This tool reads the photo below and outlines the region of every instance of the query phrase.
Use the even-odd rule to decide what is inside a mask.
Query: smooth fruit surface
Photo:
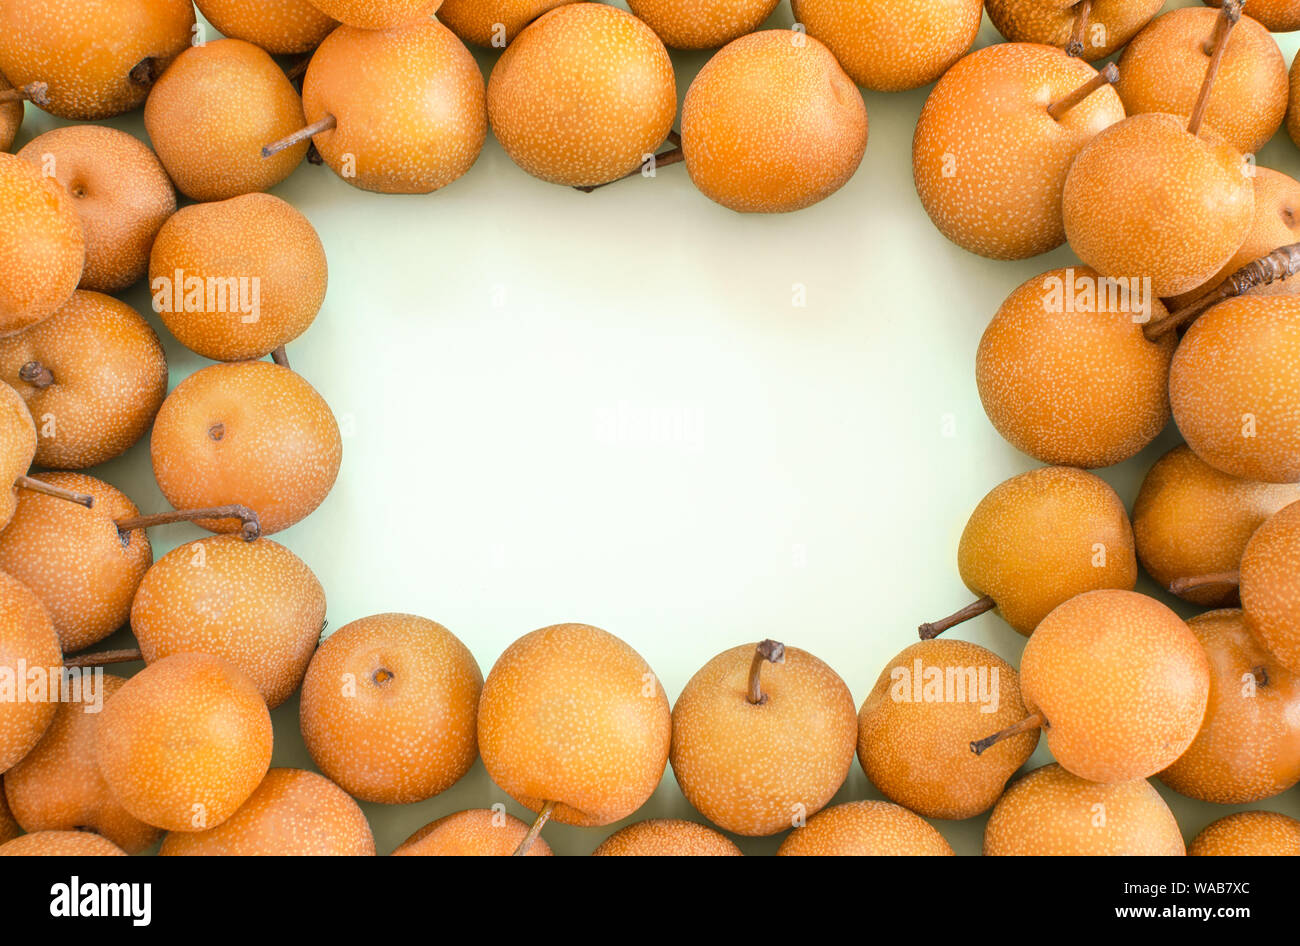
[[[405,26],[428,19],[439,10],[441,0],[310,0],[324,14],[349,26],[374,31],[383,31]]]
[[[694,822],[677,819],[650,819],[629,825],[609,836],[592,852],[592,856],[647,856],[666,857],[689,856],[741,856],[742,853],[736,845],[717,831]]]
[[[224,36],[250,42],[273,54],[300,54],[312,52],[336,25],[337,21],[321,12],[310,0],[205,0],[195,0],[200,13]]]
[[[73,200],[61,186],[24,160],[12,155],[0,153],[0,337],[15,333],[50,316],[68,300],[81,278],[86,246],[82,225]]]
[[[1268,811],[1247,811],[1233,814],[1212,822],[1197,835],[1187,851],[1189,856],[1300,856],[1300,821],[1282,814]]]
[[[739,37],[755,31],[776,9],[779,0],[629,0],[628,5],[632,13],[650,26],[669,48],[688,50],[716,49]]]
[[[25,107],[22,100],[14,100],[0,103],[0,152],[7,151],[11,148],[24,117]],[[0,75],[0,91],[6,91],[14,87]]]
[[[1075,27],[1079,6],[1078,0],[985,0],[987,12],[996,29],[1010,41],[1041,43],[1064,48],[1070,41]],[[1163,0],[1093,0],[1087,25],[1082,40],[1082,57],[1089,61],[1104,58],[1124,46],[1147,24],[1163,5]]]
[[[40,690],[31,691],[32,682],[18,677],[22,667],[44,668],[44,672],[62,665],[62,656],[57,635],[48,615],[39,598],[16,578],[0,570],[0,669],[9,680],[9,687],[25,686],[24,695],[40,696]],[[19,699],[16,689],[0,701],[0,772],[4,772],[23,759],[37,743],[55,716],[57,703],[50,701],[47,680],[44,699]]]
[[[788,835],[778,850],[778,856],[951,856],[955,853],[941,834],[924,820],[901,806],[879,801],[855,801],[831,807],[812,817],[805,826],[797,828]]]
[[[126,852],[107,839],[97,834],[83,831],[40,831],[21,836],[0,846],[0,856],[47,856],[70,857],[95,856],[126,856]]]
[[[438,19],[450,29],[463,41],[486,47],[502,48],[512,41],[533,21],[552,9],[575,0],[447,0],[438,8]]]
[[[10,521],[16,509],[20,494],[19,488],[12,485],[17,478],[27,474],[32,464],[38,441],[34,422],[21,396],[9,385],[0,385],[0,531]]]
[[[392,852],[394,856],[511,856],[528,833],[529,825],[505,812],[491,809],[470,809],[440,818],[417,831]],[[539,837],[533,842],[524,856],[552,856],[552,850],[543,838]]]
[[[1300,501],[1284,507],[1258,528],[1246,546],[1240,565],[1241,598],[1247,626],[1280,663],[1294,673],[1300,673]]]

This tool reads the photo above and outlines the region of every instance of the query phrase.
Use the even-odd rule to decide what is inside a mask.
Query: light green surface
[[[372,612],[410,611],[442,622],[467,642],[485,673],[508,643],[536,627],[568,620],[597,624],[624,638],[650,662],[673,700],[697,668],[724,648],[770,636],[812,652],[840,672],[860,705],[888,659],[915,640],[915,627],[971,600],[956,573],[954,546],[972,507],[995,483],[1038,464],[1007,446],[983,415],[974,382],[974,351],[983,328],[1007,293],[1034,274],[1075,261],[1068,248],[1015,264],[979,259],[948,243],[926,218],[911,183],[910,138],[928,88],[900,94],[866,93],[871,133],[864,162],[847,187],[814,208],[784,216],[736,216],[699,195],[680,166],[588,195],[536,181],[514,166],[491,137],[473,170],[442,192],[422,197],[386,197],[354,190],[325,167],[304,166],[275,191],[306,214],[322,235],[331,267],[328,299],[313,328],[288,348],[292,363],[334,408],[345,434],[342,472],[332,493],[316,514],[276,538],[305,559],[327,588],[331,630]],[[434,817],[500,802],[527,818],[477,766],[442,796],[409,806],[363,805],[383,854]],[[165,508],[143,444],[94,472],[126,491],[146,513]],[[1101,473],[1131,506],[1145,470],[1179,439],[1172,427],[1137,458]],[[277,766],[312,767],[298,733],[296,696],[274,712]],[[985,645],[1017,664],[1024,638],[988,614],[951,633]],[[172,385],[207,362],[175,343],[153,315],[143,283],[124,297],[152,320],[167,347]],[[1195,803],[1161,787],[1189,840],[1208,822],[1239,808]],[[559,854],[587,854],[612,830],[550,825],[543,835]],[[658,792],[636,817],[695,817],[667,772]],[[1283,131],[1259,155],[1259,163],[1300,177],[1300,154]],[[961,855],[979,853],[984,818],[937,825]],[[189,525],[153,530],[155,556],[204,533]],[[855,762],[837,801],[880,797]],[[707,54],[672,54],[682,94]],[[59,122],[30,108],[15,148]],[[1300,816],[1300,789],[1255,806]],[[781,838],[741,840],[745,853],[773,853]],[[139,113],[107,123],[144,137]],[[1277,36],[1289,64],[1300,43],[1297,33]],[[785,28],[793,19],[784,2],[768,25]],[[986,19],[977,46],[1000,40]],[[486,77],[496,53],[474,51]],[[1044,743],[1029,764],[1051,761]],[[792,304],[802,286],[807,307]]]

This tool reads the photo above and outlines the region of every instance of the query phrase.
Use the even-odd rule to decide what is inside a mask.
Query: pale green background
[[[447,625],[471,647],[485,674],[508,643],[534,628],[566,620],[596,624],[624,638],[645,656],[672,697],[708,658],[737,644],[770,636],[815,653],[842,674],[859,705],[889,658],[916,639],[915,627],[971,600],[955,571],[955,544],[972,506],[997,482],[1037,465],[1007,445],[984,417],[974,383],[973,356],[981,331],[1006,295],[1031,275],[1075,261],[1067,248],[1018,264],[983,260],[947,243],[922,211],[911,181],[910,138],[928,89],[896,94],[866,93],[871,135],[862,167],[842,190],[812,209],[781,216],[736,215],[699,195],[680,166],[587,195],[535,180],[514,166],[491,137],[473,170],[442,192],[422,197],[381,196],[355,190],[324,167],[304,166],[275,191],[307,215],[322,235],[331,266],[328,299],[311,331],[288,347],[292,363],[331,403],[345,432],[343,468],[332,494],[312,517],[276,537],[308,561],[327,589],[331,629],[373,612],[408,610]],[[364,805],[382,854],[437,816],[501,801],[527,819],[477,766],[442,796],[409,806]],[[167,508],[152,479],[146,442],[95,472],[126,491],[147,512]],[[1146,469],[1179,439],[1172,427],[1137,458],[1102,473],[1130,506]],[[276,766],[311,766],[299,735],[296,697],[275,711]],[[955,631],[1017,663],[1024,638],[988,614]],[[207,362],[173,342],[152,313],[144,284],[124,297],[153,321],[166,345],[173,384]],[[551,825],[544,835],[558,854],[586,854],[613,830]],[[1188,837],[1233,809],[1185,800],[1162,788]],[[669,772],[640,817],[699,817],[683,800]],[[1300,154],[1283,131],[1258,155],[1261,164],[1300,176]],[[979,853],[984,818],[937,825],[962,854]],[[153,530],[155,555],[204,533],[188,525]],[[880,797],[855,762],[837,801]],[[682,94],[708,54],[672,54]],[[31,108],[15,148],[59,122]],[[1300,790],[1258,805],[1300,817]],[[779,838],[740,840],[745,853],[772,853]],[[139,113],[108,123],[144,137]],[[767,25],[786,28],[793,20],[784,2]],[[1300,33],[1277,37],[1289,64]],[[1000,40],[986,19],[977,46]],[[486,75],[497,53],[474,51]],[[807,306],[793,306],[796,284],[806,287]],[[1030,765],[1051,760],[1042,744]]]

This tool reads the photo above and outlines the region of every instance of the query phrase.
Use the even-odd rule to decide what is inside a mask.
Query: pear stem
[[[314,54],[314,50],[302,55],[285,70],[286,78],[292,82],[305,74],[312,58]]]
[[[1240,585],[1240,574],[1237,570],[1196,576],[1181,577],[1171,582],[1168,589],[1173,593],[1179,595],[1189,591],[1211,586],[1223,585],[1236,587]]]
[[[1034,714],[1017,723],[983,739],[971,742],[970,746],[973,753],[978,756],[995,744],[1020,734],[1040,729],[1044,725],[1044,721],[1039,714]]]
[[[87,654],[83,654],[66,658],[63,663],[64,668],[83,667],[97,667],[112,664],[143,660],[141,651],[137,648],[110,650]]]
[[[281,344],[271,352],[271,356],[275,364],[288,368],[290,366],[285,346]]]
[[[923,640],[931,640],[950,628],[995,608],[997,603],[989,596],[983,596],[972,603],[962,608],[950,615],[935,622],[921,624],[918,628],[919,637]]]
[[[43,389],[50,386],[55,381],[50,370],[35,360],[24,364],[18,372],[19,379],[39,389]]]
[[[1114,63],[1108,63],[1099,73],[1086,83],[1048,107],[1048,114],[1055,120],[1060,121],[1063,115],[1094,92],[1107,85],[1115,83],[1119,76],[1118,69]]]
[[[1212,50],[1201,87],[1187,126],[1188,133],[1197,135],[1208,109],[1212,88],[1224,54],[1231,31],[1240,18],[1242,10],[1242,0],[1224,0],[1219,15],[1216,21],[1215,30],[1211,40]]]
[[[56,486],[26,475],[22,475],[16,478],[14,483],[15,487],[28,490],[79,504],[87,508],[92,508],[94,503],[94,497],[87,494],[79,493]]]
[[[761,673],[763,666],[767,663],[784,663],[785,649],[782,643],[769,639],[765,639],[756,646],[756,650],[750,667],[747,698],[749,703],[755,705],[760,705],[766,702],[767,696],[761,689]]]
[[[36,81],[20,87],[0,90],[0,103],[19,101],[29,101],[39,106],[48,105],[48,84],[41,81]]]
[[[550,818],[557,803],[553,801],[546,801],[540,810],[525,836],[511,856],[525,856],[539,836],[543,828]]]
[[[1149,322],[1144,328],[1144,333],[1149,340],[1154,340],[1192,320],[1213,306],[1227,299],[1247,294],[1254,289],[1291,278],[1300,272],[1300,242],[1278,248],[1240,268],[1216,287],[1186,306],[1163,318]]]
[[[263,158],[268,158],[301,142],[309,140],[316,134],[336,128],[336,118],[330,114],[326,114],[323,118],[261,149]]]
[[[656,169],[673,165],[684,161],[684,152],[681,147],[681,137],[676,131],[670,131],[666,140],[673,147],[654,156],[654,165]],[[585,186],[578,186],[573,189],[586,193],[590,193],[597,189],[622,180],[625,180],[642,175],[643,168],[639,168],[620,178],[600,184]]]
[[[1082,56],[1085,46],[1084,42],[1092,6],[1092,0],[1081,0],[1076,6],[1077,11],[1070,38],[1065,48],[1067,55],[1074,57]]]
[[[153,526],[193,521],[201,519],[240,519],[242,524],[241,535],[245,541],[254,541],[261,536],[261,527],[257,514],[250,508],[241,504],[230,504],[193,510],[172,511],[115,520],[119,533],[126,533],[137,529],[148,528]]]

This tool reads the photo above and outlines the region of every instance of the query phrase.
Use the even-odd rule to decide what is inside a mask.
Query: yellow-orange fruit
[[[0,535],[0,568],[24,583],[39,597],[54,624],[64,653],[79,651],[109,636],[127,622],[132,598],[152,560],[152,548],[144,529],[121,533],[115,520],[139,516],[139,510],[123,493],[107,483],[81,473],[38,473],[35,478],[49,484],[93,497],[93,508],[23,489],[14,515]]]
[[[825,199],[845,184],[861,163],[868,137],[868,116],[861,94],[829,50],[817,40],[795,31],[769,30],[743,36],[724,47],[705,64],[688,89],[682,111],[682,148],[687,169],[696,187],[709,198],[737,212],[786,212],[802,209]]]
[[[688,856],[741,856],[741,850],[721,833],[698,823],[679,819],[649,819],[628,826],[612,834],[592,852],[592,856],[652,856],[665,857]]]
[[[881,801],[855,801],[831,807],[811,818],[805,826],[797,828],[786,837],[777,852],[778,856],[951,856],[955,853],[942,835],[922,818],[900,806]]]
[[[0,103],[0,151],[8,151],[12,144],[22,123],[25,111],[24,100],[18,99]],[[0,91],[6,91],[14,87],[0,74]]]
[[[1292,0],[1251,0],[1249,9],[1251,18],[1260,22],[1269,32],[1280,33],[1291,32],[1300,29],[1300,10]],[[1203,0],[1209,7],[1221,7],[1221,0]]]
[[[1039,43],[1065,48],[1072,39],[1079,10],[1079,0],[986,0],[985,7],[994,26],[1007,39],[1013,41]],[[1163,0],[1093,0],[1081,40],[1083,58],[1091,62],[1108,56],[1125,45],[1147,24],[1163,5]]]
[[[1285,124],[1287,131],[1293,142],[1300,146],[1300,53],[1298,53],[1291,66],[1288,76],[1289,102],[1285,119]]]
[[[40,831],[22,836],[0,845],[0,856],[48,856],[71,857],[94,856],[126,856],[126,852],[107,839],[97,834],[83,831]]]
[[[649,25],[668,47],[686,50],[716,49],[739,37],[755,31],[774,12],[779,0],[628,0],[628,7],[634,15]]]
[[[1091,268],[1054,270],[1031,278],[1015,290],[1000,307],[983,334],[976,355],[976,381],[985,412],[999,433],[1018,449],[1046,463],[1093,468],[1109,466],[1135,455],[1162,431],[1170,418],[1168,383],[1175,342],[1170,332],[1151,342],[1143,333],[1144,323],[1166,316],[1166,308],[1141,285],[1103,279]]]
[[[257,788],[233,815],[219,825],[200,832],[167,834],[159,853],[166,856],[372,856],[376,853],[373,836],[364,814],[354,800],[329,780],[315,773],[293,768],[274,768],[269,770]]]
[[[197,201],[222,200],[247,193],[265,191],[286,179],[302,162],[309,143],[302,141],[266,158],[261,149],[305,126],[302,99],[285,74],[266,51],[239,39],[220,39],[184,51],[153,86],[144,110],[145,125],[158,157],[180,192]]]
[[[85,256],[85,240],[82,226],[72,199],[57,182],[45,177],[27,162],[13,155],[0,152],[0,337],[18,332],[50,316],[68,300],[80,280]]]
[[[1211,674],[1208,658],[1198,639],[1180,618],[1159,601],[1128,590],[1101,590],[1083,593],[1053,610],[1037,627],[1022,653],[1020,685],[1027,710],[1040,717],[1048,745],[1057,761],[1074,775],[1097,782],[1114,783],[1149,777],[1171,765],[1194,740],[1206,712]]]
[[[49,669],[62,666],[62,655],[55,629],[39,598],[18,579],[0,570],[0,675],[8,679],[8,683],[0,682],[0,757],[0,772],[4,772],[25,757],[38,742],[54,718],[57,706],[50,698]],[[46,674],[43,698],[38,680],[33,681],[23,675],[27,667]],[[58,686],[57,669],[52,683]]]
[[[49,102],[41,107],[57,117],[74,120],[97,120],[124,113],[143,104],[155,80],[190,43],[196,20],[192,0],[12,0],[0,5],[0,70],[16,87],[39,81],[47,83]]]
[[[531,22],[552,9],[575,0],[446,0],[438,9],[438,19],[456,34],[463,41],[481,46],[499,48],[504,47],[523,31]]]
[[[58,469],[84,469],[121,455],[145,434],[166,394],[168,374],[164,351],[153,328],[128,305],[111,296],[79,289],[57,313],[19,334],[0,339],[0,379],[20,393],[34,419],[39,419],[36,463]]]
[[[7,524],[14,514],[19,498],[19,489],[12,485],[18,477],[26,475],[30,469],[37,447],[37,433],[33,419],[21,396],[8,384],[0,384],[0,531]]]
[[[1217,286],[1242,267],[1280,247],[1300,242],[1300,181],[1266,167],[1254,167],[1254,216],[1251,229],[1232,259],[1217,273],[1203,284],[1168,301],[1168,306],[1174,311],[1193,302]],[[1250,290],[1252,295],[1275,295],[1300,293],[1300,284],[1289,278]]]
[[[267,538],[247,542],[240,536],[215,536],[182,545],[165,555],[146,572],[132,603],[131,626],[147,663],[178,653],[201,652],[224,658],[243,670],[257,687],[271,709],[283,703],[300,685],[325,624],[326,598],[324,590],[310,568],[287,548]]]
[[[1284,507],[1257,529],[1247,544],[1240,564],[1240,593],[1247,626],[1284,667],[1300,675],[1300,501]]]
[[[904,10],[885,0],[791,0],[795,20],[806,28],[808,34],[826,44],[855,83],[876,91],[897,91],[911,89],[933,82],[969,50],[976,37],[983,16],[983,0],[937,0],[913,5]]]
[[[1196,836],[1186,853],[1190,856],[1300,856],[1300,821],[1279,813],[1267,811],[1245,811],[1226,816],[1211,823]]]
[[[1204,801],[1222,804],[1245,804],[1278,795],[1300,782],[1300,675],[1281,666],[1247,628],[1241,610],[1227,609],[1198,615],[1187,622],[1207,653],[1211,669],[1210,691],[1205,718],[1195,740],[1173,764],[1159,775],[1162,781],[1179,793]]]
[[[341,463],[342,445],[338,425],[328,405],[308,383],[290,369],[268,362],[242,362],[209,366],[189,376],[170,393],[157,414],[150,444],[155,477],[165,497],[179,510],[240,503],[257,512],[264,535],[281,531],[310,514],[331,490]],[[214,532],[232,532],[240,526],[236,520],[201,520],[198,524]]]
[[[1295,483],[1300,480],[1300,375],[1293,369],[1300,359],[1300,299],[1293,296],[1246,296],[1225,300],[1198,318],[1183,337],[1171,364],[1169,388],[1173,416],[1187,444],[1204,462],[1231,475],[1264,482]]]
[[[392,852],[394,856],[511,856],[528,833],[529,825],[503,811],[495,809],[472,809],[455,813],[436,820],[417,831]],[[552,856],[552,850],[543,838],[537,837],[524,856]]]
[[[95,755],[101,774],[121,805],[137,819],[170,831],[195,832],[217,826],[234,814],[260,784],[270,764],[273,734],[269,713],[257,688],[245,674],[227,661],[206,654],[182,654],[160,659],[135,675],[105,704],[98,727]]]
[[[725,830],[747,836],[767,836],[785,829],[823,808],[846,780],[853,759],[858,733],[856,706],[846,685],[834,670],[807,651],[785,646],[781,663],[765,662],[760,673],[761,703],[750,703],[750,675],[757,647],[748,643],[728,650],[712,659],[687,682],[673,708],[671,762],[676,779],[686,799],[709,820]]]
[[[1177,821],[1157,791],[1144,779],[1112,784],[1100,784],[1077,777],[1055,763],[1036,769],[1012,784],[992,811],[985,829],[983,853],[988,856],[1181,856],[1187,853]]]
[[[194,0],[200,12],[224,36],[250,42],[273,54],[301,54],[311,52],[338,25],[337,21],[321,12],[310,0],[199,0]]]
[[[539,18],[512,42],[493,67],[487,89],[487,105],[492,130],[511,159],[528,173],[549,182],[572,186],[595,186],[632,174],[666,139],[676,115],[677,98],[672,64],[664,45],[649,27],[623,10],[602,4],[585,2],[561,6]]]
[[[95,757],[96,735],[102,708],[126,682],[124,678],[108,674],[102,675],[102,688],[92,682],[91,671],[83,671],[78,699],[59,703],[56,714],[38,744],[20,762],[4,774],[4,790],[17,822],[27,831],[93,831],[134,855],[156,843],[162,832],[130,815],[112,794],[99,771]],[[88,689],[96,686],[93,697]]]
[[[1203,7],[1187,7],[1167,12],[1150,23],[1127,45],[1118,63],[1119,77],[1116,88],[1129,115],[1154,112],[1190,117],[1206,74],[1219,12]],[[1219,64],[1204,120],[1238,151],[1249,154],[1258,151],[1280,127],[1286,113],[1288,97],[1287,65],[1276,41],[1264,27],[1249,15],[1243,15],[1233,30]]]
[[[301,732],[315,765],[352,796],[365,800],[398,805],[423,800],[446,790],[467,772],[477,756],[476,713],[483,682],[477,662],[462,642],[444,626],[424,618],[402,614],[380,614],[356,620],[328,636],[313,656],[303,681],[300,711]]]
[[[79,288],[110,293],[124,290],[138,281],[146,272],[151,244],[161,226],[176,209],[176,198],[172,183],[153,151],[137,138],[119,130],[97,125],[78,125],[52,129],[34,138],[16,154],[39,168],[45,176],[54,178],[72,196],[85,236],[85,262]]]
[[[987,47],[965,56],[943,75],[926,100],[913,139],[913,176],[918,196],[935,225],[950,240],[969,251],[994,259],[1021,259],[1061,246],[1066,236],[1062,214],[1062,192],[1070,164],[1081,148],[1102,130],[1124,119],[1124,109],[1113,88],[1098,89],[1056,119],[1047,109],[1096,77],[1096,69],[1054,47],[1010,42]]]
[[[13,817],[6,799],[2,784],[0,784],[0,845],[20,835],[23,831]]]
[[[429,20],[439,9],[441,0],[311,0],[312,4],[328,16],[349,26],[374,31],[387,30]]]
[[[1259,483],[1230,476],[1204,463],[1184,443],[1163,456],[1148,472],[1134,504],[1133,523],[1137,553],[1145,569],[1163,588],[1180,579],[1237,571],[1245,546],[1257,528],[1281,508],[1300,499],[1300,485]],[[1230,585],[1207,585],[1179,592],[1179,596],[1203,607],[1219,607],[1237,602],[1237,587]]]
[[[487,118],[483,77],[472,55],[456,37],[440,23],[433,21],[384,32],[342,27],[332,32],[315,52],[304,78],[303,103],[306,121],[312,125],[330,116],[337,127],[317,133],[312,139],[324,162],[346,181],[361,189],[386,193],[427,193],[448,185],[469,170],[478,157],[486,136]],[[365,70],[356,69],[358,61],[368,64]]]
[[[958,547],[958,569],[963,582],[975,595],[992,597],[998,613],[1017,631],[1027,636],[1051,610],[1077,594],[1101,588],[1133,589],[1137,576],[1133,534],[1124,504],[1108,484],[1093,474],[1070,467],[1043,467],[1012,477],[991,490],[977,505],[964,528]]]
[[[154,309],[177,340],[202,356],[221,361],[256,360],[300,336],[311,324],[322,306],[329,276],[323,244],[309,220],[284,200],[256,192],[213,203],[191,205],[174,214],[158,233],[148,262]]]
[[[1107,276],[1135,279],[1148,276],[1154,294],[1162,298],[1186,292],[1205,282],[1229,262],[1250,231],[1254,220],[1254,189],[1242,155],[1209,126],[1203,125],[1196,136],[1186,131],[1187,118],[1155,112],[1131,116],[1099,132],[1077,155],[1066,178],[1063,199],[1065,230],[1070,246],[1085,263]]]
[[[664,688],[641,656],[623,641],[601,629],[581,624],[562,624],[539,629],[515,641],[497,660],[484,685],[478,713],[478,742],[484,765],[495,784],[525,807],[538,812],[546,802],[554,802],[553,821],[587,827],[605,825],[629,816],[646,802],[661,780],[670,748],[671,714]]]
[[[969,750],[971,742],[1017,723],[1028,715],[1021,697],[1017,673],[1011,665],[986,648],[953,638],[918,642],[903,650],[883,669],[859,714],[857,756],[869,779],[887,798],[925,817],[961,820],[988,810],[1001,795],[1008,779],[1024,764],[1038,743],[1038,732],[1023,733],[1000,742],[977,757]]]

